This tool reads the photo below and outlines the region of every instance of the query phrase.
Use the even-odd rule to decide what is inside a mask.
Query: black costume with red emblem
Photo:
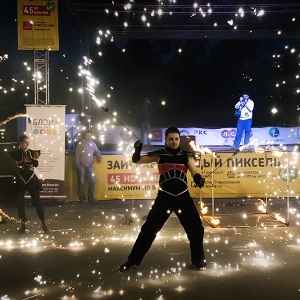
[[[158,165],[159,175],[160,173],[159,182],[160,190],[173,196],[178,196],[184,193],[188,190],[187,179],[186,175],[188,170],[188,155],[194,155],[179,148],[175,149],[175,150],[168,147],[164,149],[148,153],[148,155],[158,155],[160,158]]]
[[[23,223],[26,221],[25,210],[25,201],[24,197],[26,189],[32,198],[32,202],[36,209],[38,215],[42,223],[46,222],[45,221],[44,211],[40,201],[40,197],[39,193],[42,189],[42,185],[40,181],[34,172],[34,167],[38,167],[38,161],[35,157],[39,156],[40,151],[34,150],[29,149],[25,152],[21,149],[15,151],[9,152],[9,153],[16,163],[16,197],[18,205],[18,211],[19,217]]]
[[[158,194],[145,222],[142,227],[137,239],[128,258],[128,266],[133,265],[139,265],[152,244],[158,233],[169,217],[172,212],[176,214],[185,231],[190,242],[191,258],[193,265],[200,268],[205,267],[206,263],[203,247],[203,241],[204,229],[198,212],[188,190],[187,178],[188,164],[188,156],[193,154],[180,149],[181,148],[173,149],[167,147],[164,149],[148,153],[148,155],[159,155],[158,169],[160,174],[159,181],[159,189]]]

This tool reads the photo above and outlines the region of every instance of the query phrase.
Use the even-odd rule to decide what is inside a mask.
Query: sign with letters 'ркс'
[[[58,1],[56,0],[47,1],[43,0],[18,0],[18,49],[21,50],[59,50],[58,18]]]

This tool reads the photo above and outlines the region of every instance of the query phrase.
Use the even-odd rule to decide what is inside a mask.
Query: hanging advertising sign
[[[43,191],[41,192],[41,196],[48,197],[64,197],[65,195],[64,189],[65,173],[65,106],[47,105],[37,106],[39,105],[26,105],[26,112],[29,116],[26,125],[26,134],[31,140],[30,148],[34,150],[41,150],[41,154],[39,158],[39,165],[34,171],[42,182]]]
[[[59,41],[58,18],[58,0],[45,1],[43,0],[18,0],[18,49],[21,50],[59,50]]]

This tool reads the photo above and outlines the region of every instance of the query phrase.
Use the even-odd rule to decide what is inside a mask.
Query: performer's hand
[[[137,140],[134,144],[135,149],[138,150],[140,149],[141,152],[143,145],[144,144],[140,141],[142,140]]]
[[[203,177],[198,173],[196,173],[193,177],[194,183],[200,188],[202,188],[204,186],[205,182],[205,178]]]
[[[32,153],[33,154],[32,157],[33,159],[37,160],[41,154],[41,151],[39,150],[33,150]]]
[[[202,188],[204,186],[205,182],[205,178],[203,176],[200,181],[200,183],[199,187]]]
[[[132,156],[132,162],[137,163],[140,159],[141,156],[140,155],[142,150],[143,144],[140,140],[139,140],[134,143],[135,151]]]
[[[96,158],[97,163],[100,163],[101,161],[101,157],[97,157],[97,160]]]

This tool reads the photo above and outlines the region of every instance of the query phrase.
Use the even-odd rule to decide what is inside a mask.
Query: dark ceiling
[[[118,1],[72,0],[63,0],[61,4],[65,15],[71,19],[77,31],[81,33],[98,31],[100,29],[109,29],[115,38],[147,39],[151,38],[160,39],[211,39],[215,38],[228,39],[271,39],[276,38],[293,39],[300,38],[300,3],[274,0],[264,4],[260,1],[228,1],[222,0],[212,1],[208,4],[194,5],[195,1],[177,0],[174,4],[172,0],[162,1],[145,1],[131,0],[115,3]],[[262,9],[265,15],[258,16]],[[158,15],[161,8],[162,15]],[[128,27],[124,26],[127,21]],[[150,27],[146,26],[149,21]]]

